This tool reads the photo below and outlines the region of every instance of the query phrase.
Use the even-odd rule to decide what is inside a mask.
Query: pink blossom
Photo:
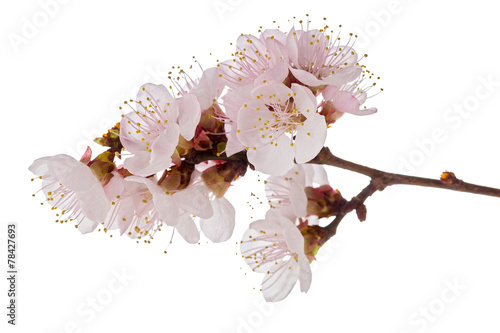
[[[157,183],[155,178],[147,178],[132,176],[125,178],[125,191],[116,197],[112,204],[115,206],[114,212],[109,215],[106,223],[109,229],[119,228],[122,233],[126,232],[132,238],[151,236],[163,225],[173,226],[188,243],[197,243],[200,238],[200,231],[194,221],[199,220],[201,230],[212,242],[221,242],[227,240],[233,233],[235,217],[235,210],[226,198],[217,198],[209,193],[209,191],[195,174],[194,180],[187,188],[180,190],[166,191]]]
[[[347,45],[341,45],[338,37],[326,34],[325,30],[296,30],[293,27],[288,34],[286,44],[290,61],[290,70],[296,79],[302,83],[311,87],[330,85],[338,86],[351,81],[360,75],[361,71],[361,67],[358,62],[358,56],[354,49],[347,42]]]
[[[344,113],[348,113],[356,115],[370,115],[377,112],[376,108],[360,107],[364,104],[368,97],[367,93],[376,83],[366,86],[362,86],[362,83],[372,76],[368,73],[364,73],[364,74],[352,82],[343,85],[339,87],[331,86],[327,86],[322,92],[322,96],[324,100],[321,113],[329,120],[335,112],[334,120],[327,122],[332,123]]]
[[[293,220],[297,217],[303,217],[307,216],[307,198],[305,190],[307,186],[314,186],[328,184],[328,179],[325,168],[320,165],[310,164],[304,164],[295,166],[283,176],[271,176],[264,182],[266,187],[266,193],[271,209],[279,209],[281,214]]]
[[[164,85],[145,84],[141,89],[138,95],[135,110],[129,105],[134,110],[123,117],[121,122],[120,139],[123,145],[133,156],[126,159],[124,165],[130,172],[142,176],[148,176],[168,168],[172,161],[172,155],[176,149],[180,134],[187,140],[192,140],[201,115],[200,105],[195,95],[189,94],[177,99],[173,98]]]
[[[244,259],[253,271],[265,274],[262,284],[262,291],[266,301],[274,302],[282,300],[290,293],[297,280],[299,280],[302,293],[308,291],[312,280],[312,275],[308,259],[304,252],[304,238],[299,230],[292,221],[274,211],[269,211],[265,219],[253,222],[245,233],[241,242],[241,252]]]
[[[258,37],[247,35],[242,35],[238,38],[236,51],[233,59],[225,61],[219,65],[222,71],[222,76],[227,84],[232,89],[255,83],[260,84],[272,81],[283,82],[288,75],[288,60],[287,51],[285,46],[286,40],[286,35],[282,32],[278,30],[266,30]]]
[[[34,161],[29,168],[30,171],[42,179],[42,189],[47,199],[47,201],[55,210],[60,208],[61,212],[57,221],[63,222],[76,221],[80,231],[84,234],[95,229],[98,224],[104,221],[110,208],[110,203],[100,182],[85,163],[78,161],[72,157],[64,154],[40,158]],[[81,160],[86,160],[84,156]]]
[[[238,141],[245,146],[248,151],[248,161],[254,165],[257,170],[272,175],[282,175],[291,169],[295,163],[306,163],[316,156],[322,148],[326,138],[326,123],[325,118],[317,113],[317,105],[316,98],[308,88],[293,83],[291,89],[283,84],[273,82],[259,86],[252,90],[250,99],[242,105],[237,114],[236,124]],[[234,136],[229,136],[228,141],[234,140]]]

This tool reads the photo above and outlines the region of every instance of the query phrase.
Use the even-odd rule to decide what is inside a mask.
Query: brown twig
[[[409,176],[385,172],[341,159],[333,155],[327,147],[324,147],[318,155],[308,163],[329,165],[352,171],[358,173],[363,174],[371,178],[376,188],[380,191],[389,186],[396,185],[410,185],[437,188],[484,195],[490,196],[500,197],[500,189],[477,185],[458,180],[453,183],[448,183],[440,180]]]
[[[371,178],[370,184],[365,188],[356,196],[346,203],[342,211],[330,224],[323,228],[329,234],[323,243],[336,234],[337,227],[346,214],[354,210],[358,212],[358,217],[362,222],[366,216],[366,208],[364,205],[365,200],[376,192],[384,190],[386,187],[394,185],[410,185],[437,188],[483,195],[500,197],[500,189],[482,186],[464,182],[462,180],[456,179],[454,175],[452,181],[445,181],[397,174],[385,172],[341,159],[333,155],[326,146],[310,163],[328,165],[337,167],[365,175]]]

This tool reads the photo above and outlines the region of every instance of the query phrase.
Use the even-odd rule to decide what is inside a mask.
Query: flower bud
[[[328,125],[332,124],[333,123],[339,119],[344,113],[336,109],[332,101],[327,101],[325,102],[324,102],[321,109],[320,114],[324,116],[326,120]]]
[[[317,225],[308,225],[308,221],[300,219],[301,222],[298,226],[299,229],[304,238],[304,251],[306,255],[310,262],[316,260],[315,256],[327,238],[328,234],[324,229]]]
[[[90,161],[87,165],[95,176],[100,180],[102,186],[104,186],[110,181],[113,176],[111,172],[116,169],[116,167],[113,161],[114,161],[115,154],[109,151],[105,151],[97,156],[94,160]]]
[[[182,163],[178,166],[174,166],[164,172],[158,183],[161,188],[167,192],[185,189],[189,184],[191,180],[191,176],[195,168],[194,165],[187,163]]]
[[[123,148],[119,137],[120,131],[120,123],[115,123],[117,124],[110,129],[109,129],[107,133],[103,134],[102,137],[93,139],[95,140],[93,141],[102,146],[109,147],[109,151],[113,153],[118,153],[119,155]]]
[[[334,216],[339,214],[343,205],[347,202],[342,196],[338,190],[334,190],[330,185],[324,185],[317,188],[310,187],[306,187],[305,191],[308,200],[307,207],[307,215],[315,215],[321,218]]]
[[[454,185],[459,183],[460,181],[455,175],[453,172],[450,172],[446,171],[442,173],[440,181],[448,185]]]
[[[227,161],[213,166],[205,170],[202,174],[202,178],[206,185],[218,198],[222,197],[226,193],[230,186],[232,182],[238,178],[245,175],[247,169],[248,163],[241,161]]]

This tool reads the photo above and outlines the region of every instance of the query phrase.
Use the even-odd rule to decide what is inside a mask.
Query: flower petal
[[[206,110],[211,107],[216,99],[220,96],[224,89],[224,83],[221,77],[220,78],[221,73],[220,68],[214,67],[205,70],[202,75],[196,88],[193,89],[189,92],[196,95],[200,104],[201,110]]]
[[[312,272],[311,270],[309,261],[306,256],[300,256],[299,259],[299,265],[300,269],[299,276],[300,286],[301,292],[306,292],[309,290],[312,280]]]
[[[290,70],[295,78],[302,83],[308,86],[314,87],[323,85],[326,83],[316,77],[312,74],[304,70],[298,69],[297,69],[290,67]]]
[[[187,242],[193,244],[199,242],[200,237],[200,233],[191,217],[186,213],[181,216],[178,223],[175,227],[176,229]]]
[[[335,94],[335,95],[332,101],[333,101],[334,108],[339,111],[346,113],[350,113],[353,114],[358,112],[360,106],[358,100],[350,93],[346,91],[340,91]]]
[[[262,290],[265,300],[269,302],[275,302],[280,301],[287,297],[293,288],[299,277],[299,264],[292,258],[282,262],[275,266],[273,271],[268,273],[264,278],[262,284]]]
[[[194,94],[188,94],[177,100],[177,102],[179,113],[178,121],[180,129],[180,133],[185,139],[189,141],[193,138],[196,128],[200,120],[201,114],[200,104],[197,98]]]
[[[221,198],[217,198],[212,201],[212,206],[214,213],[212,217],[208,219],[200,219],[200,225],[201,229],[207,238],[208,238],[213,242],[222,242],[227,240],[231,237],[235,224],[235,210],[231,203],[223,197]]]
[[[296,84],[292,84],[292,90],[294,94],[294,101],[295,107],[299,112],[303,114],[307,117],[311,113],[316,112],[317,108],[317,102],[316,98],[311,91],[311,90],[304,86]]]
[[[211,205],[208,195],[207,191],[208,191],[204,185],[197,185],[195,186],[189,186],[182,190],[180,190],[173,195],[177,204],[179,208],[190,214],[203,218],[207,219],[213,216],[214,212]]]
[[[312,113],[307,116],[308,117],[303,126],[298,126],[293,149],[294,149],[296,162],[300,164],[306,163],[318,155],[324,144],[326,139],[327,129],[325,118],[321,115],[316,113]]]
[[[286,135],[282,135],[272,144],[267,144],[257,149],[249,149],[247,153],[249,162],[255,166],[256,170],[273,176],[279,176],[284,174],[294,167],[294,163],[293,148],[290,144],[290,140]]]
[[[153,196],[154,206],[160,217],[164,223],[170,226],[176,226],[179,220],[179,209],[175,200],[172,195],[167,195],[156,183],[152,181],[148,178],[139,177],[135,176],[131,176],[124,179],[127,181],[141,183],[146,185],[149,191]]]

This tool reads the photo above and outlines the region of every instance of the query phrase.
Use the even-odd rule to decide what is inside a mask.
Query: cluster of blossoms
[[[241,254],[253,271],[266,274],[261,285],[265,300],[278,301],[286,297],[299,279],[301,291],[308,291],[311,281],[310,263],[325,240],[319,227],[320,219],[337,216],[346,202],[338,192],[329,186],[325,171],[320,165],[306,164],[316,157],[325,144],[327,129],[345,113],[367,115],[375,113],[376,109],[363,106],[367,98],[367,91],[375,85],[373,74],[365,69],[353,47],[355,38],[351,35],[345,43],[325,27],[319,30],[293,28],[289,31],[267,30],[260,32],[260,36],[240,35],[232,58],[204,71],[199,79],[192,79],[181,70],[182,81],[174,80],[171,86],[148,84],[141,87],[136,99],[124,102],[122,120],[96,141],[107,150],[93,158],[89,147],[79,161],[65,154],[36,159],[29,169],[41,180],[47,203],[57,210],[57,223],[72,221],[83,234],[100,227],[106,232],[116,229],[134,239],[150,242],[163,226],[173,227],[188,243],[198,243],[201,231],[212,242],[223,242],[231,237],[235,224],[235,209],[224,196],[235,180],[245,175],[248,168],[269,175],[265,185],[270,208],[264,219],[251,223],[241,242]]]

